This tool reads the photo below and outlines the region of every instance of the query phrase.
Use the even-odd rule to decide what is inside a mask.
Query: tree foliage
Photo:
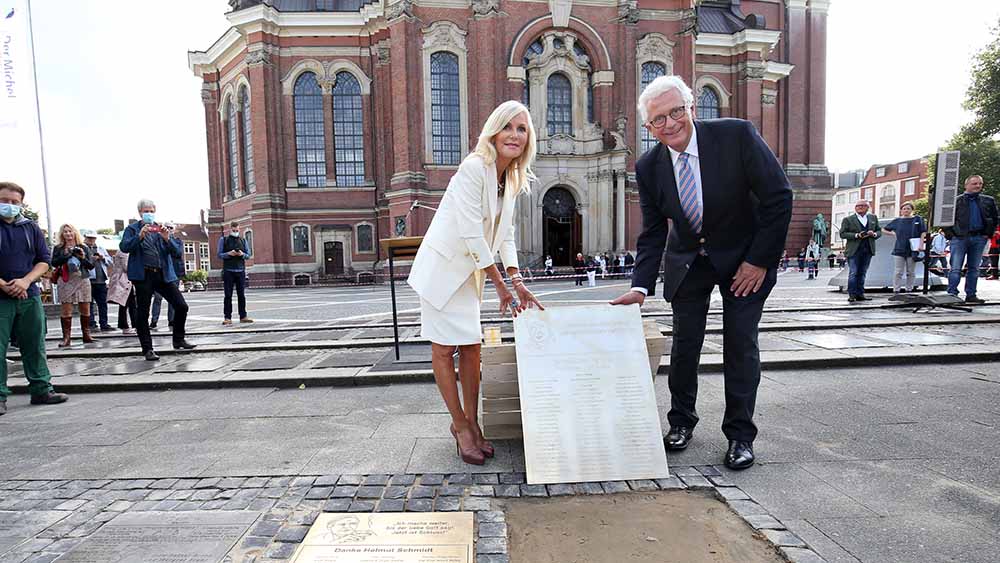
[[[974,57],[971,75],[971,84],[968,89],[963,107],[975,114],[975,120],[964,128],[963,132],[974,138],[990,138],[1000,133],[1000,24],[993,29],[994,39]]]
[[[115,234],[114,229],[108,228],[104,228],[103,229],[99,229],[95,232],[101,235],[106,235],[110,236]]]
[[[208,277],[208,273],[203,270],[195,270],[187,273],[186,274],[183,279],[187,282],[196,282],[207,283]]]
[[[35,211],[30,208],[27,204],[22,204],[22,209],[21,213],[24,217],[36,222],[38,222],[39,218],[39,214]]]
[[[959,181],[963,183],[965,179],[972,175],[981,175],[984,180],[984,192],[995,197],[1000,197],[1000,141],[971,135],[966,129],[953,136],[940,150],[957,150],[961,152]],[[929,185],[933,187],[936,181],[935,155],[930,155],[928,159],[930,163],[929,168]],[[959,192],[964,191],[960,183]]]

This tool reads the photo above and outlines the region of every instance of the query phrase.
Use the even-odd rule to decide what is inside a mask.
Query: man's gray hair
[[[657,77],[645,87],[638,99],[638,109],[641,121],[640,125],[648,120],[647,109],[647,105],[649,101],[671,90],[675,89],[679,91],[686,107],[690,109],[694,103],[694,96],[692,90],[684,81],[681,77],[674,75]]]
[[[156,207],[156,204],[150,199],[140,199],[137,205],[137,210],[140,210],[145,207]]]

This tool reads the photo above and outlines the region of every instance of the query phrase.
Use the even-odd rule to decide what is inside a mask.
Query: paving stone
[[[495,537],[500,537],[507,538],[507,524],[503,522],[490,522],[480,524],[478,532],[480,538]]]
[[[494,473],[489,473],[485,474],[474,474],[473,479],[474,484],[479,485],[494,485],[499,484],[499,476]]]
[[[738,486],[725,476],[710,476],[709,479],[715,486],[720,487],[733,487]]]
[[[180,479],[160,479],[151,484],[149,488],[152,489],[171,489]]]
[[[592,482],[587,482],[585,483],[577,483],[573,485],[574,490],[576,494],[596,495],[605,494],[604,489],[602,488],[600,483]]]
[[[553,497],[560,496],[564,496],[573,495],[575,492],[572,486],[567,484],[553,484],[548,486],[548,494]]]
[[[411,498],[411,499],[406,502],[405,510],[409,512],[431,512],[433,509],[433,500],[430,498]]]
[[[407,474],[402,474],[398,475],[394,475],[391,479],[391,485],[406,486],[411,485],[415,482],[416,476]]]
[[[489,538],[480,538],[476,543],[476,554],[507,554],[508,548],[507,539],[504,537],[491,537]]]
[[[674,476],[680,477],[681,476],[699,476],[702,474],[694,467],[688,466],[672,467],[670,473]]]
[[[312,487],[307,493],[304,498],[311,500],[324,500],[329,498],[334,489],[331,487]]]
[[[318,478],[314,476],[301,476],[293,479],[290,487],[309,487],[313,486],[315,481]]]
[[[224,478],[218,483],[218,488],[225,489],[237,489],[243,486],[246,480],[245,478]]]
[[[691,489],[708,489],[713,488],[712,483],[707,478],[700,476],[681,476],[680,480],[684,482],[687,487]]]
[[[423,499],[434,498],[436,493],[436,487],[418,485],[411,488],[410,495],[409,495],[411,499]]]
[[[222,490],[217,492],[214,498],[217,499],[224,499],[228,500],[234,498],[240,491],[237,489],[231,489],[227,490]]]
[[[768,539],[772,543],[780,547],[795,547],[804,548],[808,545],[797,536],[791,532],[786,530],[777,530],[765,529],[761,531]]]
[[[213,489],[201,489],[196,491],[188,497],[188,500],[197,501],[206,501],[215,499],[220,492],[220,491]],[[157,493],[159,491],[154,491],[148,498],[149,500],[153,500],[153,493]]]
[[[420,477],[420,484],[427,486],[433,486],[442,485],[444,482],[444,476],[440,474],[425,474]]]
[[[64,501],[59,501],[58,499],[54,502],[60,502],[55,508],[55,510],[72,511],[76,510],[88,504],[90,501],[85,499],[81,499]]]
[[[750,515],[743,517],[750,525],[756,529],[766,529],[781,530],[786,529],[784,525],[772,516],[764,514],[766,515]]]
[[[363,483],[364,477],[360,475],[342,475],[338,481],[338,485],[360,485]]]
[[[261,492],[260,497],[267,498],[275,499],[280,498],[286,494],[288,490],[283,487],[268,487]]]
[[[487,485],[474,485],[469,488],[470,496],[481,497],[494,497],[494,487]]]
[[[720,495],[727,500],[748,500],[751,498],[740,489],[733,487],[717,487],[716,489]]]
[[[647,479],[642,480],[633,480],[627,481],[628,484],[633,491],[639,491],[643,492],[648,491],[654,491],[659,490],[655,482]]]
[[[154,510],[152,509],[162,501],[140,501],[133,504],[130,511],[147,511]]]
[[[363,480],[363,485],[370,486],[384,486],[388,484],[389,480],[389,476],[382,474],[377,474],[373,475],[369,475]]]
[[[438,497],[434,503],[435,510],[445,512],[455,512],[461,510],[461,497]]]
[[[329,500],[324,504],[323,509],[324,512],[343,512],[347,510],[352,502],[350,498],[338,498]]]
[[[181,479],[176,482],[171,488],[176,489],[190,489],[194,488],[195,484],[201,480],[199,479]]]
[[[490,499],[486,498],[466,498],[463,502],[463,507],[465,511],[475,511],[490,510],[492,506]]]
[[[827,563],[826,560],[819,556],[813,551],[809,549],[790,547],[782,547],[780,550],[781,554],[787,558],[792,563]]]
[[[128,501],[121,500],[114,502],[105,509],[112,512],[123,512],[128,510],[133,507],[135,503]]]
[[[272,355],[253,359],[236,367],[236,371],[263,371],[286,370],[294,369],[306,361],[307,357],[303,355],[284,354],[286,355]]]
[[[718,477],[723,475],[716,466],[706,465],[704,466],[694,466],[700,473],[700,474],[706,477]]]
[[[729,506],[741,516],[745,518],[745,517],[753,515],[764,515],[769,514],[765,509],[755,502],[746,500],[737,500],[733,501],[728,501]]]
[[[476,559],[476,563],[510,563],[509,554],[477,554]]]
[[[250,502],[251,503],[247,506],[247,510],[256,511],[264,511],[268,510],[273,507],[276,503],[276,499],[261,498],[257,498]]]
[[[174,500],[186,500],[192,496],[196,491],[192,490],[176,490],[171,492],[167,499]]]
[[[467,489],[467,487],[458,485],[444,485],[438,488],[438,496],[441,497],[441,496],[456,497],[464,496]]]
[[[277,477],[271,478],[268,482],[267,487],[288,487],[292,481],[292,477]]]
[[[198,481],[192,488],[197,489],[216,488],[220,488],[219,483],[223,480],[219,478],[206,478]]]
[[[248,479],[243,483],[242,487],[247,488],[266,488],[269,480],[267,477],[254,477]]]
[[[475,518],[478,523],[495,522],[505,522],[505,514],[501,511],[495,511],[487,510],[487,511],[476,512]]]
[[[609,494],[630,492],[630,489],[626,481],[607,481],[600,484],[603,488],[604,492]]]
[[[319,511],[298,510],[292,513],[287,520],[288,524],[311,526],[316,520],[320,513]]]
[[[526,475],[523,473],[503,473],[499,475],[500,484],[515,484],[520,485],[526,483]]]
[[[283,561],[289,561],[297,548],[296,543],[274,543],[264,553],[265,557],[272,559]]]
[[[358,488],[356,497],[360,499],[380,499],[385,489],[383,486],[362,486]]]
[[[519,485],[521,494],[524,497],[548,497],[549,495],[545,485],[531,485],[523,484]]]
[[[384,492],[381,498],[390,499],[405,499],[408,492],[409,492],[409,488],[404,486],[389,486],[384,489]]]
[[[239,545],[240,548],[245,550],[250,549],[257,549],[266,547],[272,542],[270,537],[249,536],[244,538]]]
[[[205,502],[197,501],[193,501],[189,500],[180,502],[172,511],[192,511],[199,510]]]
[[[404,512],[405,500],[394,498],[392,499],[383,499],[379,501],[375,511],[378,512]]]
[[[455,474],[449,475],[447,479],[449,484],[456,485],[473,485],[473,480],[472,475],[466,473],[461,474]]]
[[[375,501],[365,500],[354,500],[348,509],[348,512],[370,512],[374,511],[375,507]]]
[[[220,509],[228,503],[229,501],[222,499],[206,501],[202,506],[202,510],[215,510]]]
[[[154,511],[169,511],[173,509],[183,501],[167,499],[159,502],[153,508]]]
[[[310,526],[284,525],[275,536],[274,542],[290,542],[297,543],[302,541],[308,532]]]
[[[520,497],[520,486],[515,484],[511,484],[509,485],[497,485],[493,487],[495,496],[506,498],[513,498]]]
[[[334,488],[330,495],[330,498],[353,498],[357,491],[358,487],[354,485],[349,486],[338,486]]]

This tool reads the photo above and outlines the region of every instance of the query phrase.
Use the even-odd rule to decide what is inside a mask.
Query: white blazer
[[[497,201],[497,178],[495,164],[486,165],[479,155],[471,154],[462,162],[449,184],[416,255],[407,281],[417,294],[437,309],[441,309],[470,277],[493,264],[498,252],[505,267],[518,267],[513,219],[515,196],[513,188],[506,190],[502,202],[499,222],[494,232],[494,220]],[[485,275],[477,275],[477,290],[481,299]]]

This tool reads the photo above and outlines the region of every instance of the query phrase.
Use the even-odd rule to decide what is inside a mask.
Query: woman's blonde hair
[[[64,241],[63,231],[68,227],[72,230],[75,236],[76,244],[78,245],[83,243],[83,239],[79,230],[74,226],[70,224],[64,224],[60,226],[57,237],[57,245],[65,245],[65,239]]]
[[[531,170],[537,151],[536,135],[528,108],[518,101],[510,100],[499,105],[491,114],[484,125],[476,146],[472,154],[480,155],[486,164],[493,164],[497,158],[497,151],[492,141],[514,117],[522,113],[526,113],[527,121],[528,137],[527,142],[521,155],[510,163],[507,169],[506,186],[511,187],[515,196],[530,191],[530,181],[538,180]]]

